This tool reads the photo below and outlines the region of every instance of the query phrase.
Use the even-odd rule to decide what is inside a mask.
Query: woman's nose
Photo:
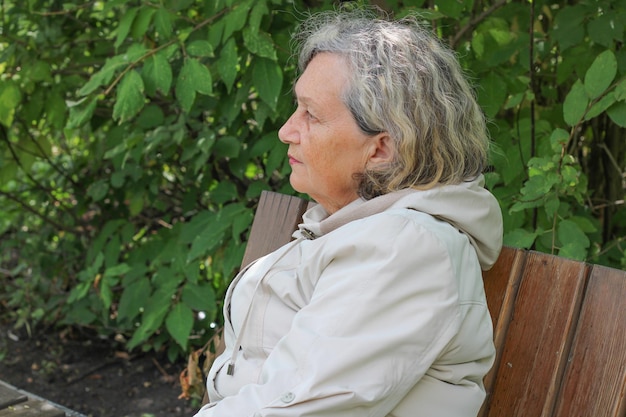
[[[299,133],[295,125],[294,121],[294,117],[295,113],[293,113],[287,121],[283,125],[278,132],[278,136],[281,142],[288,144],[293,143],[297,143],[299,140]]]

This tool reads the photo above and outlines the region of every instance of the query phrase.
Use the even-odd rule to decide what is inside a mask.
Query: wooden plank
[[[581,312],[567,370],[565,374],[562,392],[555,417],[585,416],[602,417],[621,417],[626,415],[626,322],[626,272],[596,265],[592,270]]]
[[[512,314],[526,255],[524,250],[508,247],[504,247],[495,265],[488,271],[483,272],[483,278],[487,300],[494,328],[494,342],[496,350],[496,357],[493,367],[484,379],[484,383],[487,397],[479,414],[480,417],[486,416],[496,376],[501,359],[505,339]]]
[[[0,409],[4,409],[10,406],[23,402],[27,400],[27,396],[22,393],[3,384],[0,384]]]
[[[35,399],[30,399],[28,400],[9,407],[0,411],[0,417],[65,417],[65,412],[51,404],[47,402]]]
[[[495,265],[488,271],[483,271],[483,280],[489,308],[495,331],[497,333],[502,320],[509,321],[512,307],[514,302],[526,255],[524,250],[508,247],[504,247]]]
[[[588,269],[584,263],[568,260],[545,254],[530,252],[526,261],[511,321],[507,332],[501,359],[501,364],[497,371],[495,383],[487,413],[488,417],[549,417],[554,409],[556,392],[565,366],[576,320],[578,316]]]
[[[291,240],[291,234],[296,229],[309,202],[303,199],[274,192],[264,191],[260,198],[258,207],[256,211],[242,263],[242,266],[248,265],[252,261],[273,251]]]

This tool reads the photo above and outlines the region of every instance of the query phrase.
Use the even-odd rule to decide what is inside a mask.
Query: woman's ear
[[[389,163],[393,161],[395,153],[395,147],[393,141],[387,132],[383,132],[376,135],[371,139],[373,139],[371,151],[370,156],[368,161],[368,165],[380,165]]]

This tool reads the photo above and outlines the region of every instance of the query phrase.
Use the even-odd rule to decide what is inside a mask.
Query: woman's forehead
[[[302,102],[311,101],[317,101],[319,97],[330,96],[340,97],[348,80],[348,67],[345,61],[341,56],[330,53],[320,53],[313,58],[295,84],[294,89],[294,94],[297,99]]]

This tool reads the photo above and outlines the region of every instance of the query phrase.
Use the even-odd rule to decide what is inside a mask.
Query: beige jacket
[[[349,417],[475,417],[485,397],[482,379],[492,365],[495,353],[492,338],[492,325],[485,298],[480,268],[492,267],[501,249],[502,221],[499,207],[494,197],[483,188],[482,177],[472,182],[425,191],[407,190],[386,195],[368,201],[357,200],[329,217],[319,205],[308,211],[294,241],[252,264],[236,277],[227,292],[224,309],[226,350],[213,364],[207,379],[210,402],[195,417],[276,417],[316,416]]]

